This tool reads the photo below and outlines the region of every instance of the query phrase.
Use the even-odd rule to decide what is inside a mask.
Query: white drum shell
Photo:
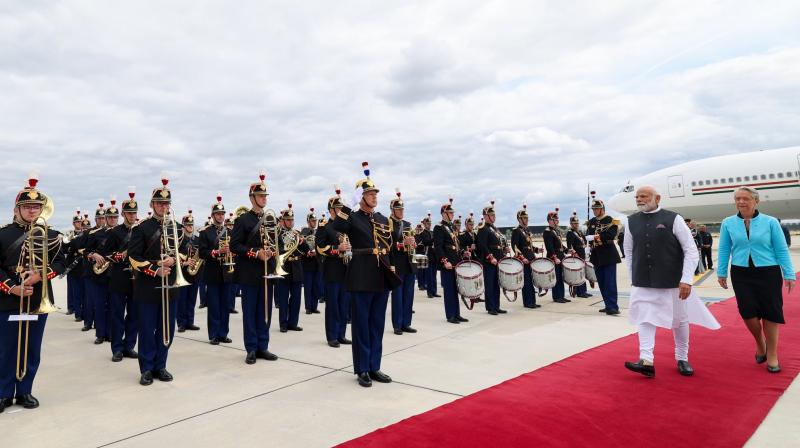
[[[571,286],[579,286],[585,284],[585,262],[581,259],[577,257],[565,257],[562,261],[563,274],[564,282]]]
[[[515,258],[508,257],[501,260],[498,264],[498,269],[499,283],[501,288],[507,291],[518,291],[522,289],[524,285],[524,266],[522,262]]]
[[[532,261],[531,264],[533,281],[535,286],[542,289],[552,289],[556,284],[555,264],[552,260],[545,258],[539,258]]]
[[[594,268],[593,264],[590,262],[586,262],[585,265],[585,277],[588,281],[596,283],[597,281],[597,277]]]
[[[418,269],[425,269],[429,267],[429,260],[427,255],[421,254],[415,254],[414,257],[415,263]]]
[[[464,261],[455,266],[456,281],[457,289],[459,294],[468,299],[478,298],[484,295],[483,269],[480,263],[473,261]]]

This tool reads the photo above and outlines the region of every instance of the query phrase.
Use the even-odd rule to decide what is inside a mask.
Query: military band
[[[359,386],[370,387],[373,381],[387,383],[393,380],[380,370],[388,297],[392,297],[391,323],[395,335],[418,332],[412,326],[415,282],[430,298],[438,297],[436,272],[440,272],[446,322],[456,324],[469,321],[461,315],[457,266],[462,260],[477,260],[482,267],[486,311],[491,315],[507,313],[500,306],[499,261],[511,255],[523,263],[522,301],[525,308],[538,308],[531,264],[543,250],[534,246],[526,204],[516,213],[517,225],[511,232],[510,247],[496,225],[494,201],[484,208],[477,232],[472,212],[466,219],[456,218],[452,198],[440,207],[441,221],[431,229],[430,213],[416,226],[405,218],[405,203],[399,190],[389,204],[389,218],[376,211],[379,193],[365,165],[364,176],[356,185],[357,206],[345,206],[338,187],[326,206],[330,220],[318,220],[313,207],[306,216],[307,227],[294,230],[295,215],[291,203],[277,214],[266,207],[268,196],[264,173],[248,189],[251,208],[241,207],[228,216],[220,194],[212,205],[208,222],[195,235],[195,221],[191,210],[178,221],[172,210],[172,195],[166,175],[151,194],[148,218],[139,221],[134,189],[118,209],[115,199],[107,209],[100,202],[92,229],[79,209],[72,220],[73,228],[64,239],[38,218],[48,200],[37,190],[34,178],[16,198],[13,223],[0,228],[0,346],[0,411],[16,402],[31,409],[39,404],[31,394],[33,380],[38,369],[46,312],[19,324],[11,316],[25,316],[20,307],[36,310],[53,296],[48,280],[61,272],[67,275],[67,313],[84,322],[83,331],[95,329],[95,344],[111,341],[112,362],[138,357],[140,385],[151,385],[154,380],[173,381],[166,364],[175,333],[201,329],[193,322],[198,293],[205,298],[209,344],[230,343],[230,315],[236,293],[241,290],[245,363],[279,359],[269,350],[272,307],[278,305],[280,332],[300,331],[299,318],[301,303],[308,315],[318,314],[321,297],[325,297],[325,339],[330,348],[352,344],[353,365]],[[621,261],[614,245],[619,223],[605,214],[603,201],[592,202],[593,215],[585,237],[574,214],[566,235],[562,234],[557,211],[547,213],[547,225],[542,236],[547,257],[555,263],[556,286],[552,288],[553,302],[566,303],[561,261],[569,254],[585,260],[588,246],[608,315],[618,314],[615,265]],[[36,228],[43,228],[47,265],[38,270],[43,257],[23,253]],[[28,356],[26,365],[20,368],[21,355],[8,350],[10,340],[14,340],[22,324],[28,337],[19,349]],[[589,297],[585,284],[576,288],[578,297]],[[428,267],[417,269],[417,257],[428,258]],[[347,338],[347,326],[352,319],[352,341]]]
[[[351,294],[345,287],[345,276],[349,260],[352,255],[347,235],[336,230],[330,221],[321,223],[316,233],[316,250],[323,258],[323,272],[325,287],[326,306],[325,311],[325,330],[327,343],[330,347],[337,348],[341,345],[350,345],[352,341],[346,338],[346,331],[351,312]],[[333,221],[337,214],[342,208],[341,192],[337,187],[335,196],[329,198],[327,205],[329,215]]]
[[[268,350],[270,341],[269,330],[271,323],[273,302],[274,280],[267,277],[275,273],[275,241],[269,241],[270,230],[277,226],[277,218],[272,211],[265,211],[268,196],[264,173],[259,175],[259,181],[251,184],[248,193],[252,208],[237,218],[233,227],[230,243],[230,248],[237,257],[236,270],[236,280],[242,290],[242,312],[244,345],[247,353],[245,363],[253,365],[258,358],[273,361],[278,357]]]
[[[493,200],[492,202],[482,210],[483,221],[478,230],[476,240],[477,258],[481,263],[483,267],[485,294],[485,308],[490,315],[504,314],[508,312],[500,307],[500,288],[498,276],[498,264],[501,259],[505,257],[505,248],[501,242],[501,234],[494,225],[496,218]]]
[[[305,303],[305,310],[306,314],[320,314],[319,307],[320,299],[323,295],[322,270],[320,259],[316,251],[316,233],[318,220],[313,207],[311,207],[306,217],[307,226],[300,230],[300,236],[305,240],[308,250],[300,254],[303,273],[302,285]]]
[[[294,213],[290,202],[287,207],[280,212],[278,239],[277,244],[281,255],[278,267],[280,276],[277,280],[277,295],[279,303],[279,319],[280,331],[284,333],[291,331],[300,331],[304,330],[299,325],[299,317],[302,299],[303,273],[303,265],[301,259],[310,249],[298,232],[294,228]]]
[[[40,402],[32,395],[33,383],[39,368],[41,359],[41,347],[48,313],[55,310],[52,300],[54,296],[50,280],[66,270],[65,257],[62,251],[60,234],[49,228],[46,221],[50,213],[43,213],[48,207],[49,198],[36,189],[38,178],[32,175],[26,187],[16,195],[13,222],[0,228],[0,412],[14,404],[30,409],[38,407]]]
[[[352,293],[352,345],[354,369],[359,385],[370,388],[373,380],[382,383],[390,383],[392,378],[380,371],[385,317],[389,292],[402,283],[389,259],[389,251],[394,241],[392,222],[380,213],[375,211],[378,202],[377,195],[379,190],[369,177],[369,166],[364,162],[364,173],[366,177],[355,184],[360,197],[357,211],[344,206],[337,212],[333,223],[334,229],[348,236],[351,246],[352,258],[349,263],[346,275],[345,288]]]
[[[591,208],[594,215],[588,222],[587,233],[591,249],[590,259],[594,266],[599,288],[605,305],[601,311],[612,316],[620,313],[617,302],[616,265],[622,261],[615,245],[620,222],[605,213],[605,206],[602,200],[597,199],[593,201]]]
[[[80,209],[78,209],[73,217],[72,222],[73,229],[65,236],[63,248],[65,252],[67,269],[66,271],[67,285],[67,315],[74,315],[74,320],[78,322],[83,320],[84,284],[82,277],[83,266],[82,265],[82,253],[76,243],[80,238],[84,231],[84,227]]]
[[[194,331],[200,330],[199,326],[195,325],[195,308],[199,289],[197,279],[204,263],[199,259],[199,244],[198,237],[194,235],[195,219],[190,208],[185,216],[181,217],[180,244],[181,264],[184,271],[184,277],[189,285],[178,290],[177,316],[176,321],[179,334],[187,330]],[[196,266],[199,262],[200,266]]]
[[[228,271],[233,269],[230,245],[231,236],[224,224],[226,212],[221,195],[217,195],[217,202],[211,205],[211,224],[207,226],[199,233],[198,240],[199,257],[203,260],[202,276],[205,287],[207,310],[207,332],[210,345],[233,342],[229,337],[230,304],[230,289],[228,285],[231,275]]]
[[[137,340],[137,323],[135,305],[133,301],[133,275],[127,254],[133,228],[137,221],[138,205],[135,199],[135,191],[129,191],[129,198],[122,203],[122,212],[123,222],[110,229],[100,254],[107,262],[110,273],[109,286],[109,330],[111,342],[112,362],[121,362],[124,357],[137,359],[139,354],[134,350]],[[111,216],[119,213],[113,204],[106,212],[107,219]]]
[[[551,292],[553,301],[557,303],[566,303],[572,300],[565,298],[565,291],[563,277],[563,267],[561,263],[565,256],[565,246],[559,224],[560,219],[557,211],[548,212],[546,219],[549,226],[543,230],[543,239],[546,251],[546,256],[553,261],[555,265],[556,283]]]
[[[108,235],[108,229],[117,225],[119,216],[115,203],[105,210],[101,201],[95,215],[98,227],[88,232],[84,253],[89,263],[87,271],[90,281],[88,282],[89,288],[87,292],[93,311],[96,340],[93,342],[98,345],[110,340],[109,323],[109,274],[108,270],[109,262],[102,254],[103,248]]]
[[[533,281],[531,263],[535,258],[540,249],[534,247],[532,241],[532,234],[528,226],[529,217],[527,211],[527,205],[523,204],[522,208],[517,213],[518,226],[513,229],[511,241],[512,249],[515,255],[523,264],[523,279],[522,298],[524,307],[534,309],[542,306],[536,303],[536,296]]]
[[[399,335],[406,333],[417,333],[416,329],[411,326],[413,311],[415,276],[417,269],[416,263],[413,259],[416,248],[416,238],[410,222],[404,219],[405,206],[401,196],[401,192],[397,189],[396,196],[389,204],[394,235],[394,243],[391,248],[391,260],[396,272],[402,283],[393,289],[391,293],[391,315],[394,334]]]
[[[453,221],[454,211],[451,198],[448,203],[441,206],[440,210],[442,221],[434,227],[434,251],[436,255],[436,265],[440,272],[444,299],[445,316],[448,323],[458,324],[469,321],[462,317],[460,311],[460,305],[456,283],[455,267],[460,262],[464,255],[469,256],[469,251],[461,248]]]
[[[575,211],[570,218],[570,226],[566,236],[566,244],[568,251],[573,255],[585,261],[586,255],[585,249],[586,247],[587,241],[584,235],[579,228],[580,223]],[[588,293],[585,281],[582,285],[575,287],[575,296],[582,298],[587,298],[593,296]]]

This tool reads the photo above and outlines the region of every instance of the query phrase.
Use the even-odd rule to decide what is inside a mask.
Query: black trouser
[[[706,268],[708,269],[712,269],[713,267],[712,254],[712,248],[707,248],[703,247],[702,249],[701,247],[701,257],[705,262]]]

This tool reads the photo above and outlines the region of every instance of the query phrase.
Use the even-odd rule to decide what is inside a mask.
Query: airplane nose
[[[609,198],[608,204],[612,209],[618,212],[624,212],[630,209],[632,204],[629,203],[631,199],[629,194],[625,193],[618,193]]]

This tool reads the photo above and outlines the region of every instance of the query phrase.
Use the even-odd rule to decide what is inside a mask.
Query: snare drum
[[[414,254],[414,264],[415,262],[417,268],[420,269],[427,269],[429,266],[429,260],[427,255],[423,254]]]
[[[562,260],[563,274],[564,282],[571,286],[579,286],[585,284],[585,262],[581,258],[569,256],[571,257],[566,257]]]
[[[475,261],[465,260],[455,266],[456,284],[458,292],[467,308],[471,310],[476,302],[484,301],[480,298],[484,295],[483,269],[481,264]]]
[[[516,292],[521,290],[524,285],[524,265],[520,260],[511,257],[507,257],[500,260],[497,266],[498,268],[498,278],[500,286],[503,290],[504,294],[509,301],[515,301],[517,297]],[[514,293],[514,300],[510,299],[506,293],[510,291]]]
[[[556,284],[555,263],[551,260],[547,258],[537,258],[531,262],[533,281],[536,286],[541,289],[552,289]]]
[[[596,272],[595,273],[594,267],[592,263],[587,261],[585,264],[585,277],[592,287],[594,287],[594,285],[597,281]]]

